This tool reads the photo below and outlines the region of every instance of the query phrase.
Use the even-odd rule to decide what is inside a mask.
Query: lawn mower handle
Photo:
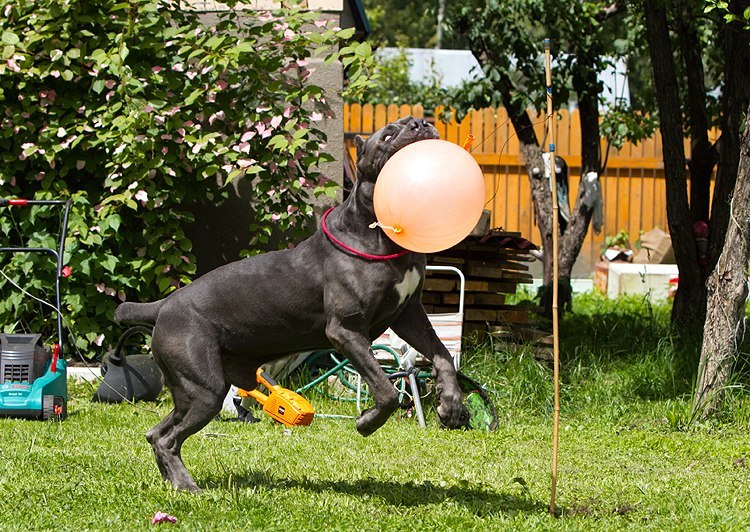
[[[11,206],[43,205],[64,205],[70,202],[66,200],[30,200],[18,198],[12,199],[0,198],[0,207]]]
[[[66,273],[63,273],[64,265],[63,266],[65,242],[67,235],[68,222],[71,203],[69,200],[30,200],[18,198],[12,199],[0,198],[0,207],[7,207],[16,206],[20,207],[49,205],[64,206],[63,217],[60,229],[59,241],[57,250],[49,248],[13,247],[0,247],[0,252],[21,253],[19,252],[40,253],[44,253],[52,255],[56,260],[55,292],[56,300],[57,321],[59,352],[60,359],[63,357],[62,347],[63,341],[63,333],[61,311],[60,280],[61,276],[69,277],[70,268],[66,268]]]

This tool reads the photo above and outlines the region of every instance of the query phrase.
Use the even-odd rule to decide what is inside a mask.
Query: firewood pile
[[[507,297],[514,294],[520,284],[532,283],[532,276],[529,272],[529,263],[536,260],[529,252],[539,249],[519,233],[493,229],[481,237],[471,236],[452,248],[428,256],[428,265],[453,266],[461,270],[466,279],[463,336],[469,338],[485,339],[491,334],[496,345],[503,345],[508,343],[525,344],[532,343],[543,349],[536,354],[541,358],[546,358],[548,333],[536,330],[538,307],[530,304],[508,304]],[[448,272],[427,271],[422,300],[427,314],[456,312],[458,307],[460,282],[456,275]]]

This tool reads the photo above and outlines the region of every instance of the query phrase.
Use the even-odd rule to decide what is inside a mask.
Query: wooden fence
[[[658,131],[654,136],[637,144],[626,143],[620,150],[610,148],[606,171],[601,178],[604,205],[604,223],[601,233],[597,235],[590,229],[576,264],[574,275],[585,277],[590,274],[599,256],[606,235],[613,235],[624,229],[628,231],[633,243],[637,240],[641,231],[645,232],[657,226],[667,231],[665,183],[660,135]],[[529,180],[519,149],[519,144],[512,125],[504,108],[489,108],[469,113],[461,123],[434,121],[442,139],[461,144],[470,133],[475,137],[472,153],[484,172],[487,194],[487,208],[492,211],[491,226],[521,232],[524,237],[536,243],[540,242],[538,230],[535,226]],[[389,122],[405,116],[424,117],[424,109],[420,106],[352,105],[344,106],[344,127],[349,139],[355,134],[368,135]],[[555,136],[556,154],[564,158],[569,166],[571,211],[577,194],[581,168],[580,143],[580,128],[577,110],[572,112],[563,109],[557,115]],[[544,137],[544,116],[531,116],[540,142]],[[606,153],[606,143],[602,142],[602,155]],[[689,143],[685,143],[686,153],[689,157]],[[353,142],[348,146],[353,156]]]

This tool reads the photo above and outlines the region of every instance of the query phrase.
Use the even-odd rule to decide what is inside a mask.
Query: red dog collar
[[[321,228],[324,233],[331,242],[340,248],[354,255],[368,260],[379,261],[383,261],[395,259],[403,256],[409,253],[409,250],[404,250],[395,254],[383,255],[375,255],[362,252],[355,249],[345,244],[332,235],[332,234],[326,225],[326,219],[328,215],[335,208],[330,208],[322,215]]]

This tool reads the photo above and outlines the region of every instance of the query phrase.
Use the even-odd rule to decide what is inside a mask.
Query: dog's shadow
[[[392,506],[410,507],[451,502],[462,506],[478,516],[501,513],[535,513],[546,510],[545,503],[533,500],[530,494],[519,489],[516,493],[491,491],[465,481],[458,485],[442,486],[429,481],[419,482],[404,480],[379,480],[370,478],[351,480],[339,480],[278,478],[269,473],[248,471],[244,474],[228,476],[206,477],[202,483],[205,488],[225,489],[230,486],[235,488],[254,487],[262,487],[270,489],[284,489],[297,488],[320,493],[331,492],[360,497],[377,498]]]

